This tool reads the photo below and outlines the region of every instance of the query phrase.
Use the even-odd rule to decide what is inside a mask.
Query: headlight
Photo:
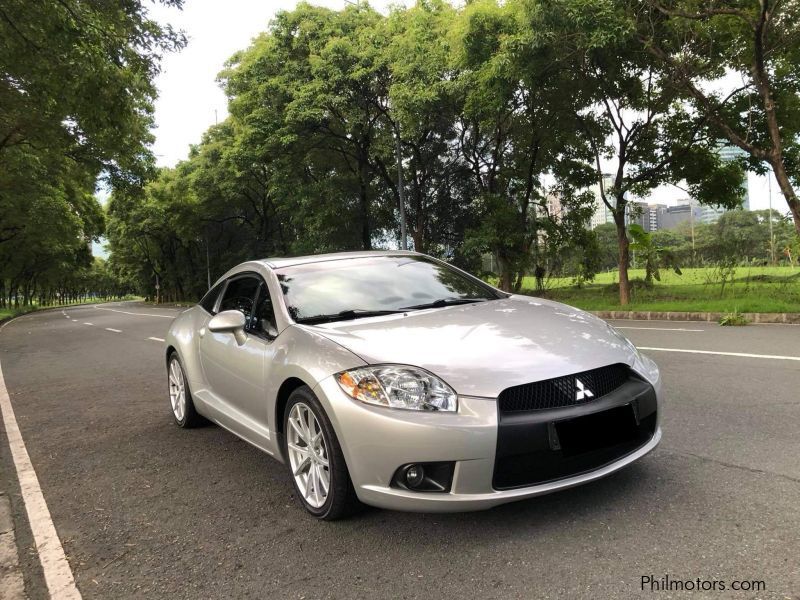
[[[444,411],[455,412],[457,408],[457,395],[445,382],[424,370],[414,367],[398,365],[379,365],[359,368],[337,373],[335,377],[340,386],[351,398],[370,404],[403,409],[429,411]]]

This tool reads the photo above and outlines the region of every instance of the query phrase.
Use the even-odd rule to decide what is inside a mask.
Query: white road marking
[[[148,313],[135,312],[131,312],[114,309],[102,307],[95,305],[94,308],[101,310],[105,310],[119,313],[124,314],[138,316],[147,316],[161,318],[167,318],[174,319],[176,315],[163,315]]]
[[[74,322],[78,322],[78,320],[76,319],[70,319]]]
[[[93,326],[93,323],[87,322],[82,323],[85,325],[92,326]]]
[[[664,348],[637,346],[639,350],[685,353],[729,356],[751,358],[756,358],[778,360],[800,361],[800,356],[767,355],[761,354],[716,351],[696,350],[668,348]]]
[[[104,328],[108,331],[114,332],[117,333],[121,333],[121,330],[116,329],[112,328]]]
[[[702,332],[706,330],[702,329],[676,328],[648,327],[622,326],[614,326],[615,329],[643,330],[670,331],[693,332]]]
[[[13,462],[17,472],[20,488],[45,581],[51,598],[62,600],[81,600],[81,595],[75,584],[74,578],[45,501],[39,483],[16,420],[0,366],[0,406]]]
[[[159,342],[164,342],[165,340],[161,338],[155,337],[149,337],[148,340],[151,340]]]

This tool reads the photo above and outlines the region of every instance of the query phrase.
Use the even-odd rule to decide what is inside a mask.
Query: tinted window
[[[253,316],[249,324],[249,330],[256,334],[267,336],[271,332],[276,332],[276,324],[272,300],[266,285],[262,283],[259,289],[258,295]]]
[[[418,308],[437,301],[475,301],[495,299],[499,296],[490,288],[446,265],[417,256],[378,256],[374,257],[326,261],[283,268],[276,272],[291,316],[298,321],[350,311],[366,312],[395,311]]]
[[[214,308],[218,297],[221,290],[224,285],[224,281],[215,286],[203,297],[199,303],[201,307],[211,314],[215,314]]]
[[[231,280],[224,293],[219,309],[220,312],[228,310],[237,310],[241,312],[249,318],[253,310],[256,293],[260,284],[260,280],[252,276],[246,276]]]

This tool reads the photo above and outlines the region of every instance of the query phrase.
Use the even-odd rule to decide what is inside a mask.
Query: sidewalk
[[[602,319],[611,320],[623,319],[642,320],[677,321],[694,321],[717,322],[726,314],[718,312],[668,312],[646,311],[623,311],[589,311]],[[800,324],[800,313],[741,313],[749,322],[757,324],[761,323]]]

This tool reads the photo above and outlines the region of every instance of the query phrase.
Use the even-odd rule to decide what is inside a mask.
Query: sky
[[[156,141],[153,147],[159,166],[170,166],[187,157],[190,145],[199,143],[203,132],[217,120],[222,121],[227,115],[227,100],[215,79],[225,63],[235,52],[247,48],[254,37],[267,29],[270,20],[279,10],[292,10],[298,3],[293,1],[260,0],[186,0],[183,11],[157,4],[152,6],[150,13],[157,21],[171,24],[188,36],[188,45],[181,52],[168,55],[162,62],[162,71],[156,80],[159,96],[156,102]],[[313,0],[312,4],[339,10],[345,6],[348,0]],[[372,0],[370,5],[383,12],[387,12],[390,5],[404,5],[402,1]]]
[[[270,20],[278,10],[292,10],[297,2],[269,0],[187,0],[182,11],[156,4],[151,7],[151,15],[158,21],[168,23],[184,31],[188,38],[188,45],[181,52],[168,55],[162,63],[162,71],[156,81],[160,93],[155,105],[156,129],[153,149],[159,166],[170,166],[187,157],[190,145],[199,143],[203,132],[217,120],[222,121],[227,115],[227,100],[216,81],[217,74],[223,69],[225,61],[238,50],[246,48],[254,36],[266,29]],[[767,178],[750,173],[749,180],[751,209],[766,209],[769,203]],[[672,186],[665,186],[654,191],[648,201],[675,205],[688,197],[686,193]],[[772,206],[783,212],[787,210],[774,179],[772,185]],[[370,3],[377,9],[386,12],[390,4],[410,4],[412,0],[401,1],[375,0]],[[347,0],[314,0],[315,4],[337,9],[345,6]]]

